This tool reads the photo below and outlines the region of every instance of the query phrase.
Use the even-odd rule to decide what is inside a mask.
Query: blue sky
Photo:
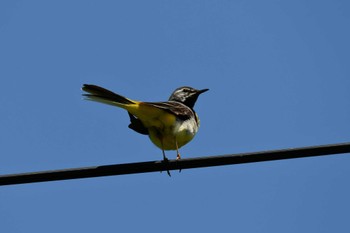
[[[180,150],[184,158],[317,145],[350,141],[350,70],[349,66],[350,56],[350,5],[348,1],[133,1],[0,1],[0,76],[1,80],[0,153],[0,174],[6,174],[111,164],[159,160],[163,154],[147,138],[128,129],[128,116],[123,110],[82,100],[80,87],[84,83],[98,84],[133,99],[149,101],[166,100],[175,88],[185,85],[211,89],[199,98],[195,108],[201,120],[201,128],[193,141]],[[350,159],[349,154],[322,157],[188,170],[173,173],[171,179],[164,172],[0,187],[0,231],[9,233],[26,232],[138,232],[142,231],[163,232],[214,232],[348,232]],[[176,152],[168,151],[167,156],[175,159]]]

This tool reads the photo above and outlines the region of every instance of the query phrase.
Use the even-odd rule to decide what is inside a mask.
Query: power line
[[[249,153],[232,154],[217,156],[200,157],[177,160],[169,160],[168,162],[160,161],[141,162],[135,163],[108,165],[66,169],[15,174],[3,175],[0,176],[0,185],[9,185],[30,183],[39,182],[64,180],[84,178],[88,178],[106,176],[131,174],[161,171],[186,169],[216,166],[237,164],[268,161],[277,160],[298,158],[336,154],[350,153],[350,143],[343,143],[339,144],[333,144],[317,146],[284,149]]]

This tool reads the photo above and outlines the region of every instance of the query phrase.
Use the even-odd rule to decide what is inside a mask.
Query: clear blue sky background
[[[350,141],[350,27],[350,1],[209,1],[203,0],[189,1],[0,1],[0,77],[1,81],[0,110],[0,174],[6,174],[56,169],[157,160],[161,159],[161,152],[147,138],[128,129],[128,116],[123,110],[82,100],[80,87],[84,83],[97,84],[134,99],[152,101],[166,100],[175,88],[184,85],[211,89],[200,97],[195,108],[201,119],[201,128],[193,141],[180,150],[184,158],[317,145]],[[187,170],[173,173],[171,179],[164,172],[0,187],[0,232],[12,233],[27,232],[218,232],[349,232],[350,186],[350,154],[323,157]],[[175,158],[175,151],[169,151],[168,158]]]

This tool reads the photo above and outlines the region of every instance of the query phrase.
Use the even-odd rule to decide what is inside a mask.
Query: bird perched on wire
[[[150,139],[156,146],[162,150],[164,162],[168,160],[165,154],[165,150],[177,150],[177,155],[176,159],[181,159],[179,148],[191,141],[197,132],[200,124],[199,118],[193,109],[199,95],[209,90],[207,89],[198,90],[190,87],[181,87],[176,89],[171,95],[168,101],[162,102],[143,102],[130,99],[103,88],[95,85],[84,84],[82,90],[89,94],[83,94],[87,99],[119,107],[124,109],[128,112],[130,120],[129,128],[141,134],[148,135]]]

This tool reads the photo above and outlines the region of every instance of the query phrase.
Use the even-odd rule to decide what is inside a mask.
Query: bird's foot
[[[178,152],[177,154],[176,161],[179,161],[181,158],[180,154]],[[179,169],[179,173],[180,173],[182,169]]]
[[[176,160],[180,160],[181,158],[181,156],[178,152],[177,155]]]
[[[169,159],[168,158],[164,156],[163,159],[162,163],[163,163],[167,166],[169,163]],[[171,177],[171,174],[168,168],[167,170],[166,170],[169,177]]]

